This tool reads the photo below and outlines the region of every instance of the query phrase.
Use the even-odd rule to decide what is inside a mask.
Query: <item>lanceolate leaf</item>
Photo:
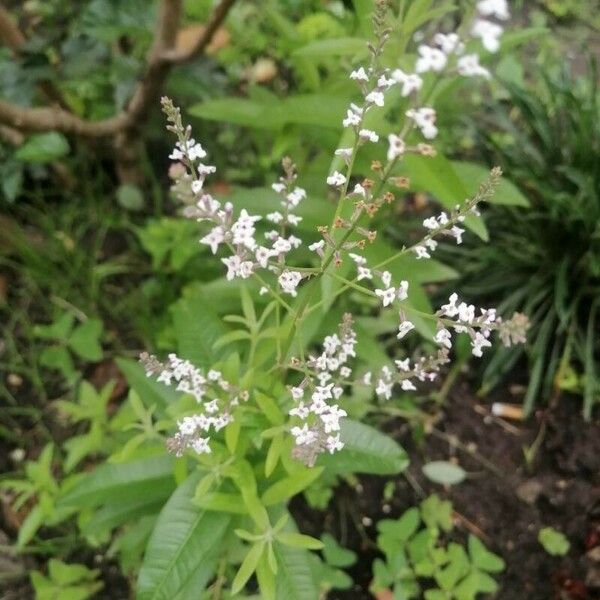
[[[148,500],[163,497],[176,486],[173,476],[174,457],[167,455],[163,455],[126,463],[102,465],[89,474],[84,475],[60,501],[60,505],[83,507],[97,506],[111,501],[118,502],[120,498],[143,498]]]
[[[319,597],[317,586],[313,579],[310,567],[308,551],[279,544],[275,546],[275,552],[277,560],[278,568],[276,580],[276,598],[288,600],[302,600],[315,599]]]
[[[338,474],[359,473],[367,473],[383,475],[401,473],[409,464],[408,457],[404,449],[388,436],[367,425],[346,418],[341,425],[341,439],[345,445],[342,451],[332,455],[321,455],[318,463],[325,466],[326,472]]]
[[[216,340],[227,332],[213,308],[211,300],[203,291],[200,285],[191,285],[184,289],[183,297],[172,306],[171,311],[177,344],[177,355],[189,360],[199,367],[208,368],[216,361],[219,355],[214,346]]]
[[[197,472],[191,475],[173,494],[160,514],[148,544],[138,579],[137,600],[184,600],[200,597],[202,591],[213,574],[220,550],[219,542],[223,537],[230,521],[227,515],[205,511],[192,503],[194,491],[203,473]]]

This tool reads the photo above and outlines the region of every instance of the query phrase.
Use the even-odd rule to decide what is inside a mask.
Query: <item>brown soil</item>
[[[435,492],[452,500],[456,514],[457,536],[463,539],[469,531],[479,535],[491,549],[502,556],[506,562],[506,570],[498,577],[500,588],[495,600],[600,600],[600,421],[585,424],[580,417],[580,399],[562,399],[552,411],[540,412],[527,423],[508,423],[489,416],[489,408],[481,405],[464,382],[452,391],[435,434],[427,436],[422,444],[415,444],[411,430],[404,423],[394,423],[390,431],[408,452],[411,459],[408,476],[397,477],[394,497],[386,508],[382,499],[384,478],[362,477],[359,486],[342,485],[331,503],[326,518],[297,501],[293,507],[302,529],[319,536],[319,527],[325,527],[359,554],[359,561],[351,570],[357,585],[353,590],[329,593],[329,600],[361,600],[373,597],[368,593],[372,561],[378,554],[373,542],[377,534],[375,525],[379,519],[396,517],[430,493]],[[421,467],[427,461],[457,459],[470,475],[464,483],[448,489],[430,482],[422,476]],[[565,558],[549,556],[536,539],[541,527],[551,526],[563,532],[572,544]],[[540,432],[543,427],[539,448],[531,465],[525,465],[523,447],[531,445]],[[459,449],[452,444],[453,437],[461,443]],[[476,453],[480,460],[473,458],[467,449]]]

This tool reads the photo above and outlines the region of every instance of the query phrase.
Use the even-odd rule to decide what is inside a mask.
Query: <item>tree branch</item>
[[[73,114],[64,108],[56,107],[31,108],[21,107],[12,103],[0,100],[0,123],[19,130],[36,132],[53,131],[93,138],[111,136],[132,131],[143,122],[150,106],[158,97],[171,68],[177,64],[191,60],[203,52],[226,17],[235,0],[221,0],[210,17],[205,29],[192,49],[184,55],[177,55],[175,48],[176,38],[180,23],[182,10],[182,0],[161,0],[154,41],[147,58],[146,71],[137,86],[124,112],[100,121],[90,121]],[[0,39],[17,53],[25,39],[10,16],[4,8],[0,7]]]

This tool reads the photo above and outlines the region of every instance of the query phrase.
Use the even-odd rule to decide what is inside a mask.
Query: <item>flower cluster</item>
[[[521,314],[503,322],[493,309],[479,309],[458,300],[456,293],[435,315],[422,314],[438,323],[432,340],[440,347],[430,355],[399,358],[354,380],[349,362],[355,356],[356,338],[350,315],[345,315],[338,333],[325,337],[320,353],[287,362],[293,337],[307,313],[321,303],[310,306],[312,291],[290,306],[282,295],[296,297],[302,281],[311,279],[314,289],[320,278],[330,276],[342,282],[337,294],[351,288],[372,297],[383,308],[399,312],[397,339],[402,340],[416,327],[406,315],[410,313],[408,280],[393,277],[389,263],[410,252],[419,260],[430,259],[443,235],[461,243],[466,230],[461,226],[469,214],[478,214],[478,204],[491,198],[502,174],[496,168],[474,196],[449,210],[423,220],[424,237],[377,264],[369,264],[365,247],[376,240],[377,233],[360,224],[364,216],[372,217],[385,204],[391,203],[396,196],[385,186],[391,182],[401,189],[410,186],[407,177],[390,177],[394,167],[408,152],[433,157],[436,151],[429,143],[438,136],[436,109],[428,105],[421,91],[432,78],[446,73],[489,78],[490,72],[480,64],[478,54],[466,53],[467,43],[477,39],[488,51],[497,51],[502,28],[496,21],[508,19],[507,0],[481,0],[476,3],[476,18],[461,32],[435,33],[427,44],[421,42],[412,71],[382,68],[380,58],[391,31],[386,29],[385,1],[375,2],[375,42],[369,45],[371,62],[352,71],[349,77],[361,88],[362,100],[350,104],[341,125],[352,133],[353,141],[335,151],[338,166],[325,179],[338,204],[331,225],[317,228],[321,238],[307,247],[318,256],[318,265],[298,266],[290,257],[304,242],[290,231],[303,220],[297,210],[308,194],[297,185],[295,167],[289,159],[283,159],[283,176],[271,187],[280,197],[278,209],[261,217],[242,209],[236,217],[232,203],[216,201],[205,189],[205,178],[216,169],[202,162],[207,153],[191,136],[191,129],[182,125],[180,113],[170,100],[163,98],[163,109],[169,121],[168,129],[177,135],[177,145],[169,157],[178,163],[172,167],[175,194],[185,203],[184,216],[210,224],[210,230],[199,240],[215,254],[225,248],[226,280],[257,278],[261,294],[268,294],[293,317],[292,330],[286,347],[277,349],[279,361],[302,374],[302,380],[289,389],[294,403],[290,411],[290,430],[295,442],[293,456],[312,466],[321,453],[341,451],[340,423],[347,413],[339,404],[346,387],[356,385],[369,386],[380,400],[391,400],[395,385],[405,391],[417,390],[417,383],[432,381],[449,360],[453,333],[468,333],[474,355],[479,357],[490,344],[491,332],[497,331],[505,345],[523,342],[528,320]],[[231,410],[243,396],[214,371],[204,374],[172,354],[165,365],[149,355],[142,359],[149,374],[157,374],[159,380],[195,397],[204,409],[198,414],[181,419],[177,434],[169,440],[169,448],[179,455],[188,447],[198,453],[210,452],[209,434],[231,423]],[[354,181],[352,171],[357,152],[363,145],[380,143],[379,134],[365,126],[366,115],[386,105],[386,94],[394,87],[407,102],[404,124],[387,138],[387,165],[374,161],[372,169],[380,178]],[[346,260],[352,261],[355,270],[351,281],[334,272]],[[413,144],[406,139],[414,131],[425,140]],[[343,209],[350,201],[354,210]]]
[[[442,306],[436,314],[440,319],[438,323],[438,330],[434,340],[448,349],[452,347],[450,327],[457,333],[466,333],[471,337],[472,354],[477,357],[482,357],[483,348],[491,346],[490,338],[492,331],[498,331],[503,343],[508,346],[517,343],[524,343],[525,335],[529,325],[528,319],[520,313],[515,313],[511,319],[505,321],[497,315],[496,309],[489,309],[481,308],[477,310],[475,306],[460,301],[457,294],[453,293],[450,297],[448,303]]]
[[[318,355],[310,355],[305,365],[293,360],[295,367],[303,371],[305,375],[301,382],[290,390],[295,405],[288,414],[302,423],[292,427],[291,432],[295,439],[294,455],[308,465],[313,465],[319,454],[325,451],[333,453],[342,449],[344,445],[340,438],[340,420],[348,414],[333,401],[338,401],[343,394],[345,382],[352,376],[352,370],[347,364],[350,358],[355,357],[356,335],[352,328],[352,316],[346,313],[339,328],[339,334],[331,334],[324,339],[322,352]]]
[[[203,410],[191,416],[186,416],[178,422],[178,432],[166,442],[169,450],[178,456],[182,456],[185,449],[189,448],[198,454],[210,453],[211,449],[209,444],[211,429],[217,433],[232,421],[231,410],[239,404],[240,399],[247,400],[247,392],[237,390],[225,380],[219,371],[210,370],[205,374],[195,367],[188,361],[180,358],[174,354],[169,354],[167,362],[160,362],[155,356],[144,353],[140,356],[140,361],[144,367],[148,377],[155,376],[158,381],[170,386],[176,383],[176,390],[192,395]]]

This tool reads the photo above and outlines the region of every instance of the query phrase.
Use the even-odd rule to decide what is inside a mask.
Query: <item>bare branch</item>
[[[222,0],[215,9],[193,48],[184,55],[175,55],[175,45],[180,23],[182,10],[182,0],[163,0],[160,6],[154,42],[148,56],[146,70],[124,112],[112,117],[99,121],[89,121],[71,113],[63,107],[25,108],[12,103],[0,100],[0,123],[24,131],[57,131],[89,137],[99,137],[110,136],[133,129],[143,121],[150,106],[158,97],[170,70],[173,65],[191,60],[204,51],[211,41],[215,33],[226,17],[235,0]],[[16,53],[23,44],[25,39],[5,9],[0,6],[0,39]]]
[[[17,53],[24,44],[26,40],[13,19],[6,9],[0,5],[0,41],[14,52]]]

